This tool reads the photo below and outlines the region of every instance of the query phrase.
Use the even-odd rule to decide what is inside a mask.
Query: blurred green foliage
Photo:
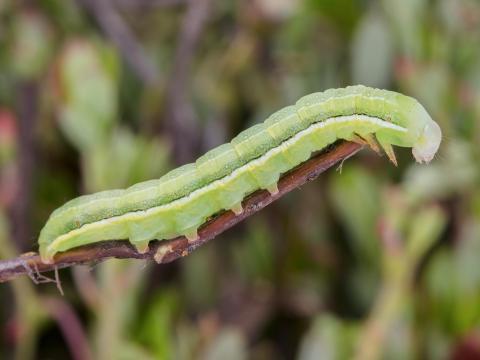
[[[60,271],[65,297],[51,284],[35,286],[26,277],[1,286],[1,358],[32,359],[92,358],[97,359],[357,359],[464,358],[467,353],[480,357],[480,268],[476,265],[480,249],[479,143],[480,139],[480,3],[475,0],[256,0],[242,1],[198,0],[170,2],[115,0],[108,1],[66,0],[15,1],[0,0],[0,256],[7,259],[22,251],[37,250],[34,236],[27,248],[14,236],[19,225],[37,235],[50,212],[67,200],[83,193],[122,187],[160,176],[177,164],[173,148],[189,147],[191,161],[213,146],[224,143],[240,131],[308,93],[357,83],[391,89],[417,97],[441,126],[445,137],[439,155],[430,165],[414,165],[408,150],[398,148],[399,168],[366,150],[344,163],[340,172],[331,170],[178,262],[160,266],[133,261],[117,261]],[[142,56],[154,64],[159,76],[146,84],[129,58],[133,56],[142,65]],[[194,134],[172,123],[172,107],[193,118]],[[209,3],[205,24],[198,26],[198,3]],[[145,53],[141,56],[129,46],[128,37]],[[23,187],[25,174],[31,174],[31,190]],[[28,204],[29,214],[16,211],[19,204]],[[118,29],[117,18],[125,30],[117,41]]]

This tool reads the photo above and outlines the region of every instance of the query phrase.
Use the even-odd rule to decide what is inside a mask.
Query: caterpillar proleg
[[[341,139],[367,144],[377,152],[382,148],[392,162],[397,163],[392,145],[411,148],[416,162],[429,162],[437,151],[441,141],[441,131],[420,103],[410,97],[394,92],[357,85],[308,95],[271,115],[267,120],[242,132],[231,141],[209,151],[194,163],[185,165],[171,171],[159,179],[136,184],[127,189],[106,191],[79,197],[68,202],[53,212],[41,232],[39,238],[40,254],[44,262],[52,262],[55,253],[98,241],[127,239],[141,252],[148,251],[148,241],[168,239],[183,235],[193,242],[197,236],[197,229],[211,216],[223,210],[230,210],[239,215],[243,210],[241,204],[244,197],[259,189],[266,189],[272,194],[278,192],[277,183],[281,175],[309,159],[312,154]]]

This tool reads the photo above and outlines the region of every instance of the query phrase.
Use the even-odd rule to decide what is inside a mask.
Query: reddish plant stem
[[[102,261],[109,258],[117,258],[124,259],[129,258],[149,260],[154,259],[159,263],[168,263],[187,255],[202,245],[265,207],[282,196],[300,186],[314,179],[327,169],[353,155],[361,149],[361,145],[349,142],[343,142],[322,153],[317,155],[283,176],[278,183],[279,192],[273,196],[264,190],[255,192],[244,200],[243,205],[244,210],[242,214],[236,215],[230,211],[223,212],[208,222],[198,230],[199,239],[189,243],[184,236],[166,241],[151,241],[149,251],[143,254],[138,253],[128,241],[105,241],[77,248],[58,254],[55,258],[53,264],[44,264],[37,253],[26,253],[15,259],[0,261],[0,282],[5,282],[21,275],[29,275],[34,281],[42,279],[40,273],[81,264],[89,264]]]
[[[77,360],[88,360],[93,359],[92,353],[88,341],[87,337],[81,323],[74,310],[69,303],[58,297],[48,297],[43,299],[42,304],[43,302],[44,307],[56,321],[62,333],[69,348],[72,359]]]

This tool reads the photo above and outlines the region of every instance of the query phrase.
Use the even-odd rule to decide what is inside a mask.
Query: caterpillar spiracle
[[[260,188],[276,194],[279,177],[310,158],[312,153],[321,150],[339,139],[360,142],[377,149],[380,144],[392,162],[396,163],[395,156],[392,146],[411,147],[416,162],[429,162],[438,150],[441,140],[441,130],[420,103],[413,98],[394,92],[357,85],[315,93],[303,97],[294,105],[286,107],[274,113],[266,120],[243,131],[230,142],[214,148],[193,162],[173,170],[160,178],[136,184],[126,189],[105,191],[75,198],[54,211],[41,231],[39,238],[39,249],[42,260],[47,263],[53,262],[53,258],[56,253],[87,244],[108,240],[127,239],[141,252],[147,252],[149,241],[168,239],[183,235],[190,241],[197,239],[197,229],[211,216],[223,210],[231,210],[237,214],[242,212],[242,199]]]

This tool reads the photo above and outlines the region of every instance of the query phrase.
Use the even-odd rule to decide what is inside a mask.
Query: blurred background
[[[27,276],[0,286],[0,358],[5,359],[432,359],[480,359],[480,191],[478,186],[480,170],[480,3],[475,0],[243,0],[0,0],[0,258],[10,258],[27,251],[37,251],[37,235],[51,212],[66,201],[81,194],[122,187],[160,176],[177,165],[193,161],[208,149],[230,140],[234,135],[308,93],[357,83],[398,91],[416,97],[442,127],[444,138],[439,155],[429,166],[416,166],[408,149],[397,149],[398,169],[368,149],[345,162],[342,171],[331,170],[215,239],[189,256],[167,265],[115,260],[60,271],[65,297],[51,284],[34,285]]]

